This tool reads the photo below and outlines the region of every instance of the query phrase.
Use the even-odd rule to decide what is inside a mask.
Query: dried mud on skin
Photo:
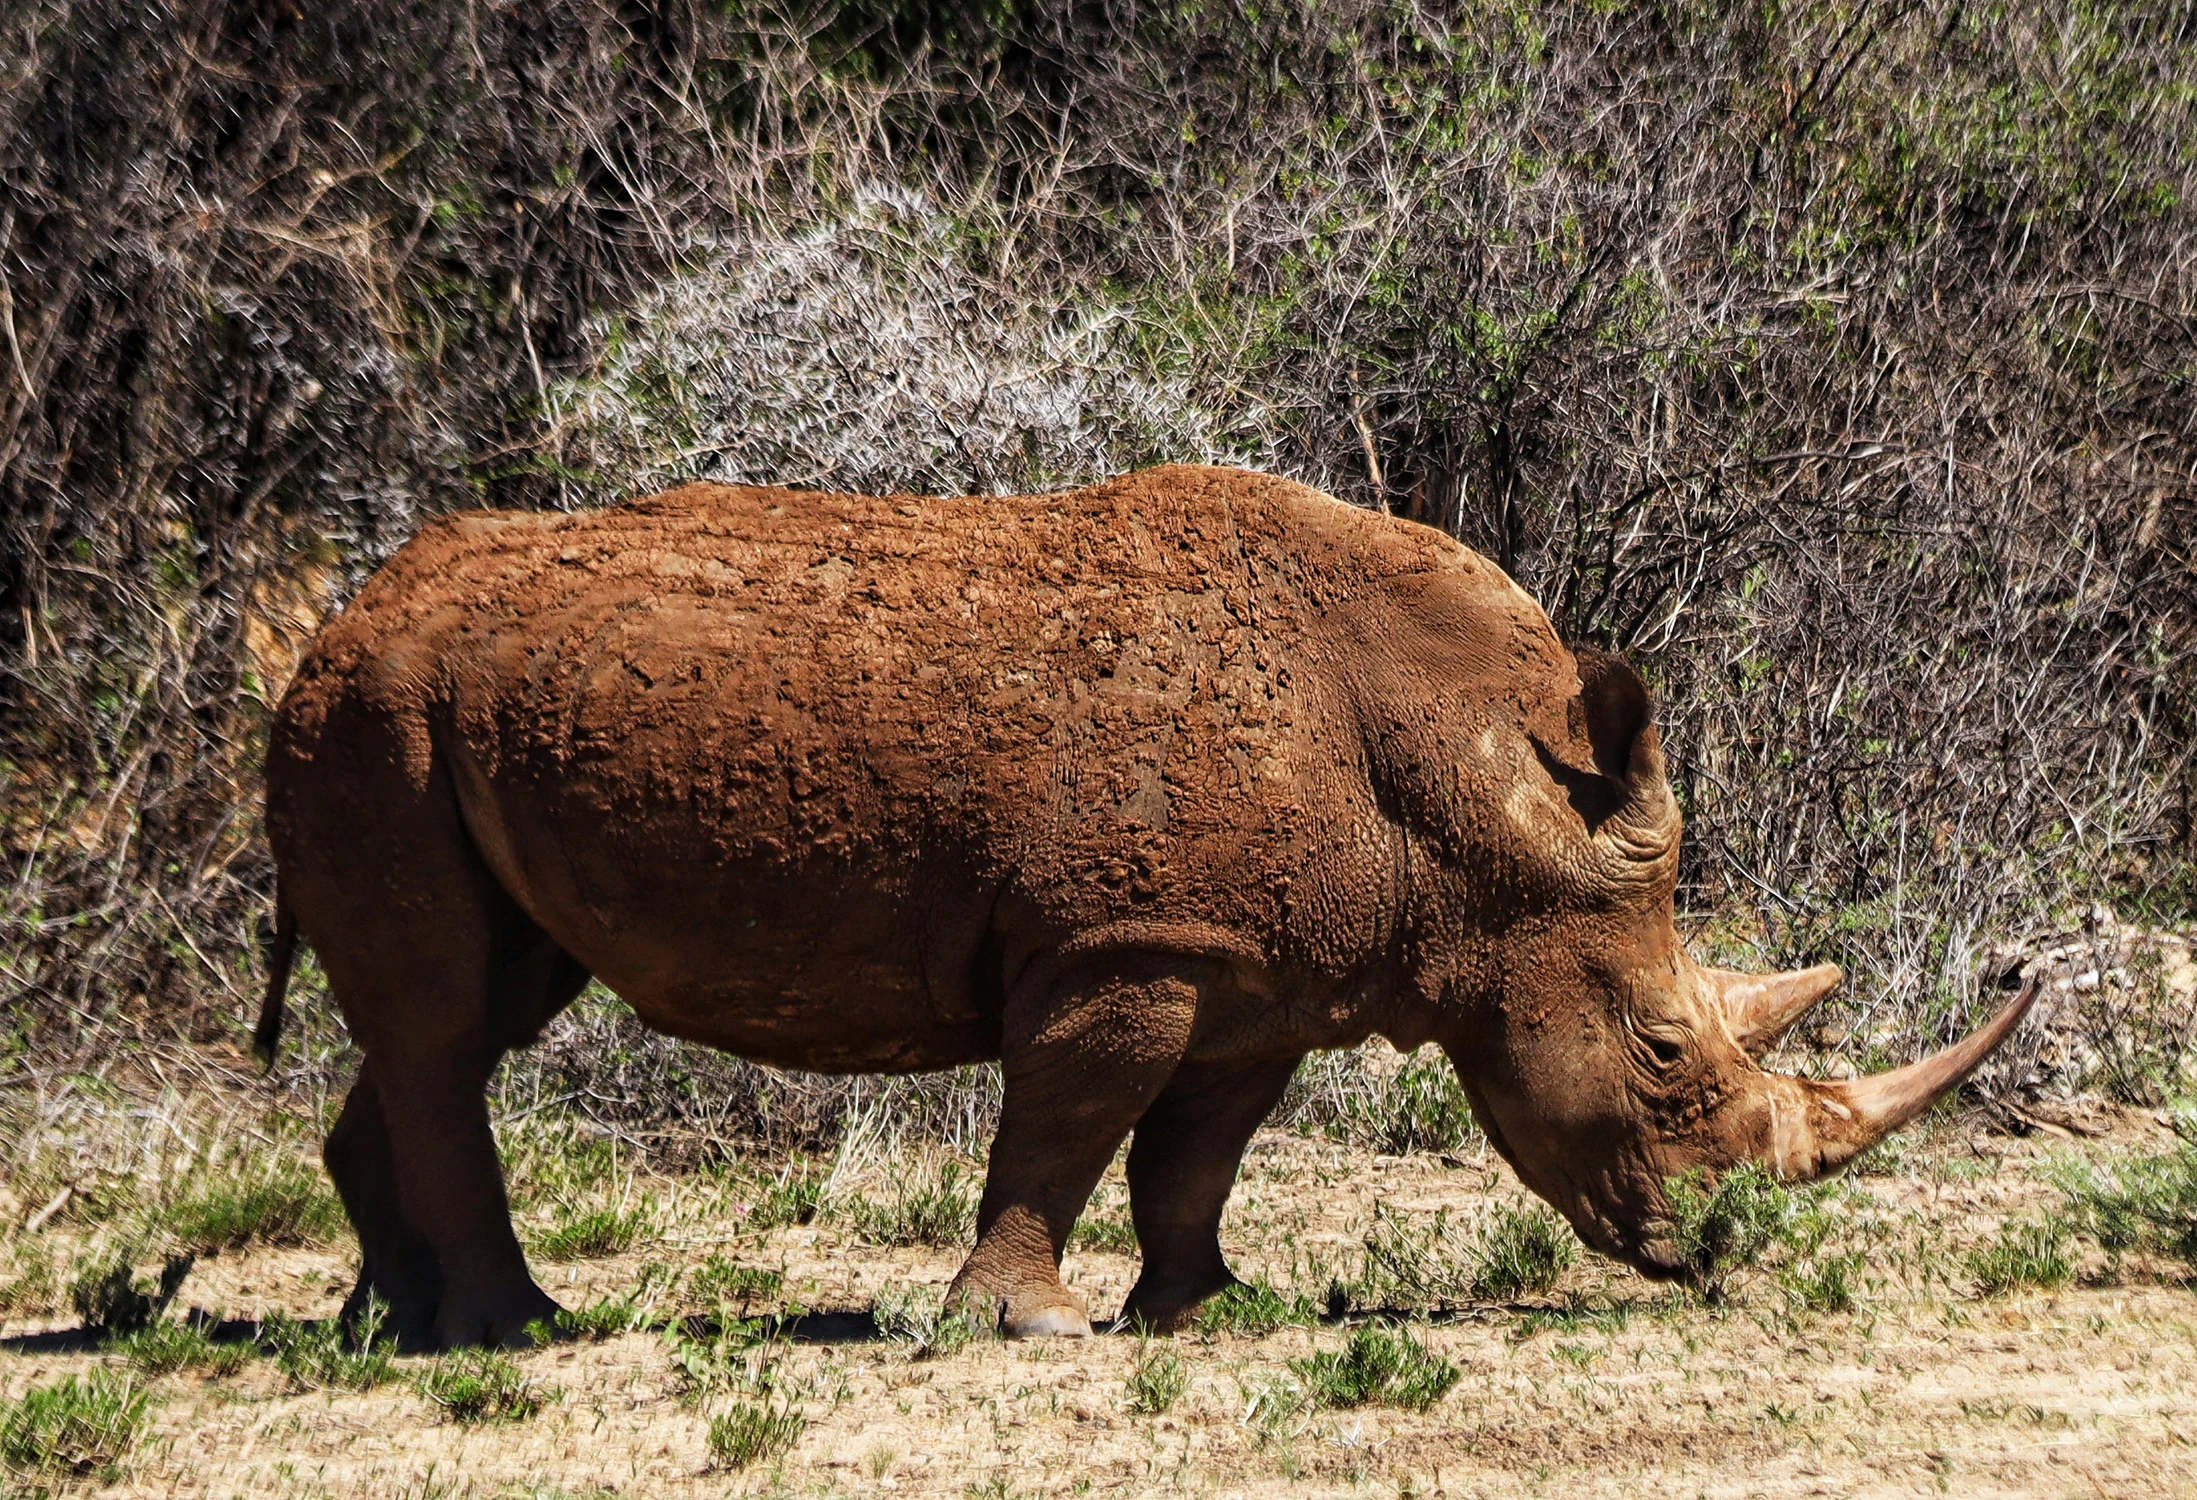
[[[780,1463],[733,1474],[709,1468],[709,1406],[682,1401],[662,1339],[642,1333],[517,1356],[528,1377],[561,1393],[531,1422],[469,1426],[448,1422],[410,1384],[426,1361],[401,1359],[399,1380],[369,1393],[295,1393],[265,1360],[223,1380],[178,1374],[154,1382],[166,1399],[125,1477],[98,1492],[120,1496],[1077,1495],[1803,1496],[1814,1495],[2154,1496],[2197,1493],[2197,1297],[2178,1287],[2136,1284],[1974,1299],[1956,1290],[1865,1298],[1856,1313],[1786,1318],[1759,1296],[1724,1312],[1668,1303],[1663,1290],[1589,1257],[1561,1289],[1635,1304],[1625,1325],[1524,1331],[1520,1309],[1481,1308],[1431,1323],[1425,1341],[1464,1371],[1455,1389],[1424,1413],[1379,1408],[1302,1415],[1275,1437],[1245,1425],[1246,1392],[1288,1373],[1287,1360],[1342,1344],[1339,1328],[1286,1328],[1262,1338],[1180,1336],[1189,1388],[1165,1416],[1134,1416],[1123,1385],[1139,1346],[1133,1337],[1012,1344],[983,1340],[950,1357],[914,1362],[894,1343],[796,1344],[781,1358],[810,1389],[807,1431]],[[1257,1142],[1223,1234],[1241,1269],[1284,1277],[1292,1252],[1342,1257],[1360,1242],[1377,1203],[1410,1213],[1520,1200],[1517,1183],[1493,1159],[1379,1158],[1272,1132]],[[863,1310],[880,1288],[949,1280],[960,1250],[878,1250],[825,1227],[742,1236],[732,1220],[689,1222],[646,1251],[545,1271],[545,1284],[569,1307],[630,1288],[644,1260],[694,1266],[713,1250],[786,1271],[787,1286],[818,1311]],[[1910,1210],[1955,1245],[1984,1238],[2003,1217],[2056,1202],[2042,1175],[2058,1145],[1991,1136],[1971,1119],[1861,1186],[1881,1210]],[[333,1314],[350,1269],[342,1250],[230,1254],[202,1263],[180,1300],[234,1317]],[[1135,1276],[1131,1257],[1072,1252],[1067,1277],[1101,1310],[1118,1304]],[[0,1353],[0,1394],[88,1371],[100,1356],[29,1352]],[[1984,1155],[2001,1159],[1990,1176],[1967,1180]],[[2123,1128],[2113,1146],[2145,1145]]]

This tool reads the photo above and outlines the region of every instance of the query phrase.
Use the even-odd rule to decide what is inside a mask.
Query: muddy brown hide
[[[789,1068],[900,1072],[1003,1059],[1004,1111],[960,1297],[991,1306],[1013,1333],[1084,1332],[1086,1313],[1056,1272],[1073,1218],[1124,1136],[1144,1269],[1126,1310],[1164,1326],[1230,1281],[1215,1232],[1243,1146],[1306,1052],[1381,1036],[1445,1044],[1504,1154],[1598,1244],[1652,1266],[1664,1169],[1776,1155],[1781,1118],[1670,926],[1677,828],[1639,681],[1612,659],[1568,653],[1539,609],[1494,566],[1435,531],[1352,508],[1286,480],[1220,469],[1160,468],[1084,491],[1029,498],[873,498],[699,484],[595,514],[468,514],[426,526],[321,635],[282,702],[269,756],[269,820],[286,912],[316,949],[367,1061],[326,1154],[365,1251],[357,1296],[383,1296],[413,1342],[511,1341],[554,1307],[532,1283],[511,1231],[481,1092],[489,1071],[595,975],[661,1030]],[[1692,1017],[1691,1098],[1644,1116],[1630,1006]]]

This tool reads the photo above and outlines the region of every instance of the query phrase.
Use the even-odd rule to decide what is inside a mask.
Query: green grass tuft
[[[780,1377],[768,1324],[760,1319],[711,1321],[698,1319],[675,1319],[663,1324],[662,1335],[681,1388],[683,1398],[694,1403],[725,1390],[761,1397],[778,1389]]]
[[[1429,1350],[1405,1330],[1370,1323],[1355,1330],[1344,1349],[1289,1361],[1314,1403],[1333,1409],[1385,1404],[1420,1411],[1437,1402],[1461,1376],[1453,1362]]]
[[[714,1467],[741,1471],[757,1462],[775,1460],[790,1451],[804,1432],[808,1422],[802,1413],[793,1408],[741,1402],[711,1421],[707,1442]]]
[[[1167,1412],[1187,1389],[1189,1378],[1184,1362],[1170,1342],[1146,1340],[1140,1344],[1125,1382],[1129,1409],[1137,1414],[1155,1416]]]
[[[1965,1262],[1982,1296],[1996,1296],[2027,1288],[2053,1289],[2064,1285],[2073,1277],[2074,1265],[2068,1249],[2073,1229],[2063,1219],[2012,1219],[2002,1226],[1996,1240],[1969,1253]]]
[[[394,1342],[381,1334],[386,1312],[377,1301],[361,1319],[353,1337],[334,1318],[307,1325],[279,1313],[270,1315],[262,1329],[262,1340],[280,1369],[299,1389],[368,1390],[395,1378]]]
[[[651,1233],[651,1217],[647,1212],[606,1209],[576,1217],[537,1237],[531,1247],[534,1254],[547,1262],[562,1263],[613,1256],[626,1252]]]
[[[0,1464],[23,1474],[113,1478],[123,1459],[141,1437],[150,1415],[151,1397],[126,1371],[100,1368],[86,1377],[69,1376],[56,1384],[29,1390],[20,1400],[0,1404]]]
[[[1832,1253],[1815,1253],[1780,1269],[1778,1283],[1794,1307],[1815,1313],[1841,1313],[1853,1310],[1858,1300],[1859,1281],[1865,1262],[1865,1255],[1858,1249]]]
[[[134,1368],[147,1375],[157,1376],[184,1370],[202,1370],[217,1377],[233,1375],[251,1360],[254,1351],[246,1344],[215,1344],[201,1324],[188,1321],[160,1320],[129,1334],[111,1338],[103,1345],[107,1352],[121,1356]]]
[[[760,1232],[782,1227],[811,1224],[822,1209],[826,1175],[802,1157],[795,1157],[773,1178],[759,1185],[752,1203],[748,1205],[748,1228]]]
[[[948,1357],[993,1331],[989,1320],[972,1308],[946,1308],[942,1289],[926,1287],[909,1287],[899,1290],[881,1289],[873,1304],[873,1318],[880,1335],[907,1345],[912,1358],[919,1360]]]
[[[713,1255],[695,1272],[690,1284],[693,1293],[717,1311],[745,1317],[756,1304],[774,1302],[783,1292],[784,1279],[782,1271],[761,1267],[738,1265],[721,1255]]]
[[[201,1184],[194,1193],[167,1208],[161,1215],[161,1225],[189,1251],[201,1253],[241,1249],[253,1244],[292,1246],[325,1243],[338,1238],[348,1229],[342,1207],[321,1174],[291,1162],[261,1180],[230,1180]]]
[[[1470,1104],[1447,1058],[1431,1046],[1409,1055],[1393,1073],[1348,1090],[1340,1098],[1327,1132],[1335,1138],[1354,1141],[1388,1155],[1456,1152],[1478,1133]]]
[[[975,1192],[959,1163],[948,1161],[935,1175],[917,1174],[902,1181],[894,1197],[886,1202],[858,1196],[847,1207],[857,1236],[866,1243],[886,1247],[952,1247],[966,1242],[973,1234],[977,1204]]]
[[[1468,1290],[1475,1300],[1510,1302],[1522,1296],[1545,1294],[1577,1260],[1579,1244],[1569,1227],[1550,1209],[1537,1205],[1520,1208],[1502,1204],[1477,1236],[1475,1270]]]
[[[548,1398],[507,1354],[490,1351],[469,1351],[444,1358],[419,1377],[414,1386],[423,1398],[440,1407],[454,1422],[467,1423],[523,1421],[539,1413]]]
[[[1377,1204],[1373,1224],[1364,1240],[1364,1268],[1357,1280],[1341,1284],[1343,1293],[1359,1306],[1420,1306],[1468,1301],[1506,1302],[1549,1291],[1577,1260],[1578,1244],[1570,1230],[1553,1212],[1541,1206],[1498,1205],[1469,1229],[1455,1224],[1446,1209],[1422,1218],[1406,1215]]]
[[[646,1329],[650,1320],[647,1311],[630,1295],[601,1298],[578,1307],[559,1310],[554,1320],[554,1332],[576,1338],[600,1340]]]
[[[2197,1270],[2197,1145],[2186,1144],[2160,1155],[2124,1157],[2102,1166],[2080,1161],[2067,1164],[2054,1174],[2076,1225],[2100,1244],[2117,1270],[2122,1257],[2135,1250],[2163,1254]]]
[[[1068,1243],[1070,1249],[1127,1255],[1135,1255],[1140,1249],[1132,1218],[1127,1213],[1087,1213],[1074,1224]]]
[[[1261,1279],[1233,1285],[1201,1305],[1193,1322],[1197,1331],[1208,1336],[1225,1333],[1243,1337],[1262,1337],[1285,1325],[1309,1325],[1318,1321],[1319,1309],[1306,1297],[1283,1294]]]

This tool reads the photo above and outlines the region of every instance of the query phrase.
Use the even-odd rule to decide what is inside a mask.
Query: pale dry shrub
[[[604,351],[598,368],[554,394],[551,438],[563,463],[602,498],[616,499],[694,478],[871,493],[1029,493],[1086,483],[1159,462],[1258,462],[1272,457],[1251,413],[1233,425],[1206,410],[1179,372],[1196,351],[1150,347],[1129,308],[1086,300],[1058,284],[1015,284],[1011,258],[918,193],[872,182],[858,186],[849,211],[807,226],[766,224],[692,252],[693,267],[664,279],[629,309],[590,327]]]

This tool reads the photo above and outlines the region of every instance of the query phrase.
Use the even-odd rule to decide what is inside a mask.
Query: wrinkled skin
[[[1671,922],[1678,830],[1644,689],[1616,659],[1566,650],[1539,609],[1494,566],[1443,536],[1277,479],[1225,470],[1163,467],[1082,492],[1020,499],[870,498],[698,485],[592,515],[473,513],[426,526],[320,635],[280,705],[268,762],[269,816],[286,922],[315,946],[366,1062],[325,1153],[365,1255],[354,1306],[379,1293],[413,1344],[513,1343],[555,1306],[533,1283],[512,1232],[482,1092],[495,1064],[598,976],[652,1026],[768,1063],[813,1070],[914,1071],[1000,1058],[1006,1095],[972,1250],[954,1290],[1019,1335],[1088,1332],[1088,1311],[1057,1275],[1071,1224],[1123,1138],[1143,1271],[1123,1311],[1165,1328],[1231,1282],[1216,1230],[1243,1148],[1306,1052],[1382,1037],[1444,1046],[1498,1149],[1597,1247],[1658,1275],[1678,1271],[1664,1181],[1753,1159],[1799,1179],[1833,1168],[1971,1069],[2012,1019],[1931,1063],[1859,1085],[1812,1084],[1763,1073],[1752,1059],[1837,973],[1747,979],[1692,964]]]

